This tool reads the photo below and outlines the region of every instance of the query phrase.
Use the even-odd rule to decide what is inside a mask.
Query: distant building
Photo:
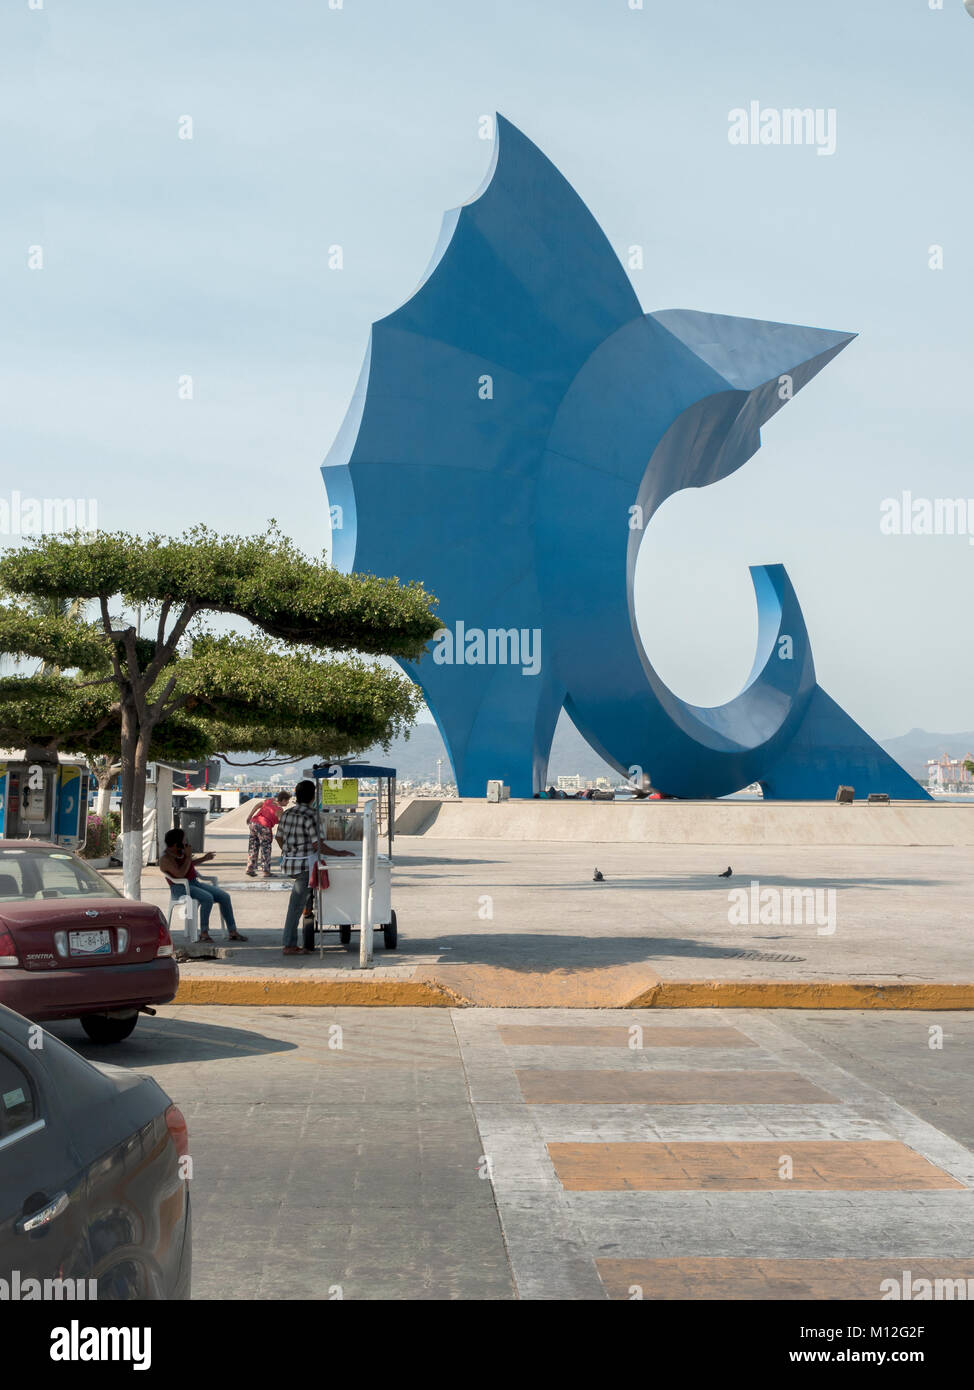
[[[950,791],[974,789],[974,776],[964,764],[969,761],[974,761],[974,754],[967,752],[960,758],[951,758],[946,752],[938,759],[927,759],[927,785],[932,790]]]
[[[565,791],[576,791],[581,789],[582,785],[582,780],[579,774],[558,776],[556,785],[558,790]]]
[[[173,770],[173,784],[175,789],[183,791],[204,789],[219,786],[222,773],[222,762],[218,759],[210,759],[204,762],[181,762],[168,764]]]

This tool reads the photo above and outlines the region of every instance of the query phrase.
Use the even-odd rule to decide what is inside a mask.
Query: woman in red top
[[[183,897],[188,896],[199,902],[200,920],[199,942],[211,943],[212,939],[208,930],[209,916],[215,902],[218,906],[229,940],[243,942],[248,939],[237,931],[230,896],[213,882],[207,882],[205,888],[199,880],[196,865],[205,863],[214,858],[212,851],[195,857],[185,841],[184,830],[174,827],[165,834],[166,850],[159,860],[159,867],[173,888],[181,885]]]
[[[256,868],[258,857],[260,858],[263,878],[271,878],[271,857],[273,838],[273,832],[290,797],[289,792],[283,791],[277,794],[276,798],[268,798],[254,804],[247,818],[250,834],[248,848],[248,860],[246,872],[248,876],[256,876]]]

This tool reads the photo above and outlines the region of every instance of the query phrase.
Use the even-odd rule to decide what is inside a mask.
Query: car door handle
[[[70,1199],[67,1193],[62,1191],[53,1198],[43,1207],[21,1218],[17,1223],[17,1230],[22,1233],[28,1233],[47,1225],[63,1212],[69,1204]]]

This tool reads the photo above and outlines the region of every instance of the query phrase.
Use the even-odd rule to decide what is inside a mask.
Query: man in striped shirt
[[[283,955],[305,954],[307,950],[297,945],[297,925],[309,897],[311,869],[319,853],[334,856],[347,856],[353,852],[334,848],[318,840],[317,817],[314,809],[315,783],[311,780],[304,780],[295,787],[295,802],[281,817],[278,829],[278,836],[281,846],[281,873],[294,878],[284,926]]]

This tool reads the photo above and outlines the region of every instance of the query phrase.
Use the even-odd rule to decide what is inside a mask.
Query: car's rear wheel
[[[91,1041],[101,1044],[115,1043],[124,1040],[132,1033],[138,1020],[138,1012],[128,1017],[112,1017],[97,1014],[85,1015],[79,1020]]]

